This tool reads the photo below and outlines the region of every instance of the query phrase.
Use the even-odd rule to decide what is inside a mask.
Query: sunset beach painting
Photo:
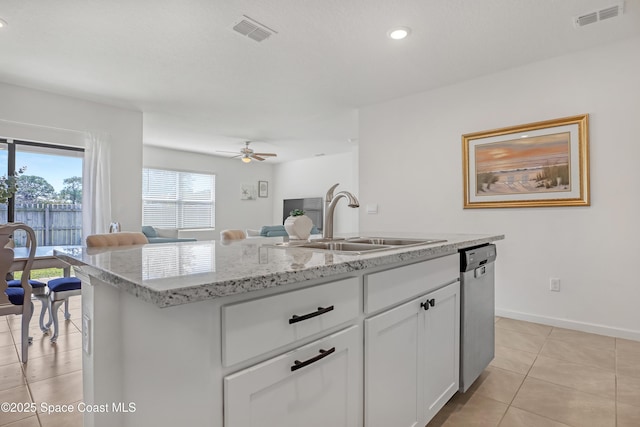
[[[570,132],[564,132],[555,134],[506,140],[477,146],[475,150],[476,196],[487,196],[497,194],[514,194],[567,191],[571,191],[570,172]]]
[[[462,135],[464,208],[496,208],[571,206],[590,206],[588,114],[580,115],[472,133]]]

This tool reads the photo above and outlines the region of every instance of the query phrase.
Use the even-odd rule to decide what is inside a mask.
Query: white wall
[[[362,204],[379,203],[379,215],[360,214],[361,230],[393,229],[398,231],[504,233],[507,239],[498,244],[496,303],[498,313],[511,317],[619,336],[640,339],[640,288],[635,268],[638,263],[640,234],[640,143],[640,37],[607,46],[540,62],[444,88],[364,108],[360,112],[360,194]],[[575,115],[590,113],[591,207],[491,209],[463,210],[462,205],[462,170],[461,134]],[[561,278],[560,293],[549,291],[549,277]]]
[[[341,185],[335,189],[336,193],[343,190],[349,191],[358,196],[358,158],[357,149],[354,148],[351,152],[341,154],[310,158],[277,164],[274,171],[274,189],[273,224],[281,224],[283,216],[283,200],[291,198],[320,197],[324,198],[328,189],[337,182]],[[340,200],[335,210],[334,229],[334,234],[358,232],[358,211],[365,208],[356,209],[348,208],[346,200]]]
[[[142,154],[142,113],[36,90],[0,83],[0,136],[10,138],[28,140],[73,146],[84,146],[84,140],[80,132],[101,132],[109,134],[111,143],[111,158],[112,219],[120,222],[124,230],[139,230],[141,223],[141,176]]]
[[[216,174],[216,223],[217,237],[219,237],[219,231],[227,229],[259,229],[262,225],[271,224],[272,218],[272,209],[274,198],[272,191],[273,187],[273,165],[268,163],[252,162],[248,164],[243,163],[238,159],[232,159],[197,153],[181,151],[149,146],[143,146],[143,159],[144,167],[161,168]],[[252,200],[241,200],[241,184],[254,184],[257,189],[258,181],[269,181],[269,197]]]

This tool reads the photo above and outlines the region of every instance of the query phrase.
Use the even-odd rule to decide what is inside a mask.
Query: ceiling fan
[[[239,153],[230,151],[218,151],[216,152],[237,153],[232,158],[240,157],[243,162],[248,163],[253,159],[260,161],[264,161],[266,157],[275,157],[278,155],[274,153],[256,153],[253,149],[249,148],[250,141],[245,141],[245,147],[241,149]]]

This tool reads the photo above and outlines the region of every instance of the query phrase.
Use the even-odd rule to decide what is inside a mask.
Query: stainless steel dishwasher
[[[495,245],[489,244],[487,245],[460,250],[461,309],[460,352],[460,391],[465,392],[473,383],[494,358],[495,335],[494,328],[495,307],[494,264],[497,254]]]

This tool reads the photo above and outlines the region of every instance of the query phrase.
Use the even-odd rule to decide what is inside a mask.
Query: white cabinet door
[[[311,427],[352,427],[361,424],[361,409],[362,405],[361,390],[362,378],[361,373],[362,341],[358,326],[354,326],[224,378],[224,427],[261,427],[265,426],[292,427],[306,426]]]
[[[419,425],[420,413],[417,399],[418,395],[419,379],[418,370],[419,362],[423,357],[423,335],[420,331],[424,316],[420,307],[420,300],[414,300],[365,320],[365,427],[411,427]]]
[[[426,425],[458,389],[459,365],[459,281],[365,320],[365,427],[409,427]]]
[[[423,423],[425,424],[434,417],[459,388],[459,342],[460,314],[460,283],[456,282],[429,294],[421,299],[428,304],[428,310],[424,310],[423,325],[425,340],[424,354],[425,358],[421,365],[425,368],[421,372],[421,379],[420,383],[423,387],[419,399],[420,405],[423,410]]]

